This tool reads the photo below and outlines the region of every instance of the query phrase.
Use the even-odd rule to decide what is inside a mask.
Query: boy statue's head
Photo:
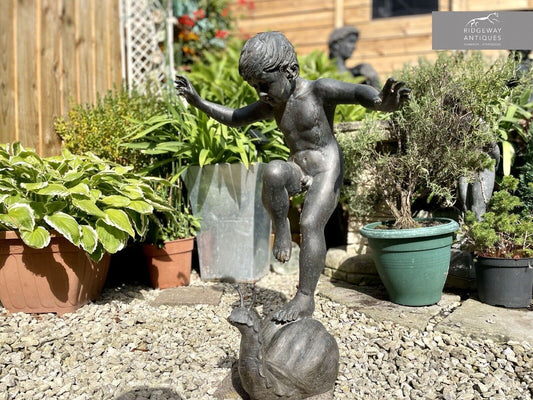
[[[299,67],[295,50],[293,46],[285,36],[280,32],[273,31],[260,33],[248,40],[243,46],[239,62],[239,73],[247,81],[261,72],[286,71],[294,78],[298,76],[299,72]]]

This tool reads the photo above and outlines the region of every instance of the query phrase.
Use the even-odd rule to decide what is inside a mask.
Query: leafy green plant
[[[533,108],[533,102],[528,101],[531,95],[531,88],[526,88],[524,91],[516,90],[516,95],[500,100],[500,104],[495,107],[495,112],[500,112],[503,108],[503,112],[497,122],[497,128],[500,136],[500,140],[502,147],[502,162],[504,175],[510,175],[513,159],[521,145],[525,143],[527,145],[531,141],[533,134],[533,115],[531,111]]]
[[[91,154],[82,156],[74,155],[64,148],[61,156],[42,158],[33,150],[24,148],[17,142],[12,144],[7,144],[0,147],[0,189],[0,230],[18,230],[23,241],[29,246],[35,248],[45,248],[50,242],[50,230],[54,229],[75,245],[85,250],[93,260],[99,260],[105,252],[114,253],[122,249],[130,239],[141,238],[147,233],[148,223],[154,212],[163,213],[171,220],[177,211],[167,204],[153,189],[153,185],[169,185],[166,181],[154,178],[140,177],[132,172],[133,167],[125,167],[107,162]]]
[[[267,162],[274,159],[288,159],[289,151],[285,145],[283,138],[274,121],[263,121],[242,129],[233,128],[217,123],[195,108],[189,107],[174,93],[167,93],[164,97],[167,107],[166,111],[142,120],[135,120],[124,140],[124,147],[140,150],[144,154],[152,157],[153,163],[145,169],[148,173],[158,176],[168,176],[168,170],[178,158],[181,166],[171,175],[173,183],[188,165],[198,165],[203,166],[208,164],[241,162],[246,165],[257,162]],[[192,65],[189,76],[201,96],[210,101],[217,102],[235,108],[257,101],[257,96],[253,88],[246,84],[238,73],[238,61],[242,42],[233,40],[224,54],[205,54],[203,63]]]
[[[529,141],[527,149],[523,157],[524,164],[518,169],[519,175],[519,182],[517,190],[517,194],[520,198],[525,208],[529,213],[533,214],[533,141]]]
[[[500,185],[500,189],[494,193],[488,204],[487,212],[483,216],[482,220],[478,221],[472,212],[468,212],[465,218],[465,223],[463,227],[465,248],[475,251],[479,255],[489,257],[520,258],[526,257],[533,257],[533,215],[527,210],[523,211],[523,204],[518,197],[514,195],[518,185],[518,179],[509,175],[504,177]]]
[[[354,83],[360,83],[365,79],[362,77],[353,77],[349,72],[339,73],[335,64],[324,51],[315,51],[298,58],[300,69],[300,75],[304,78],[310,80],[315,80],[321,78],[329,78],[341,80]],[[338,105],[335,111],[335,115],[334,122],[344,122],[359,121],[363,119],[366,113],[372,113],[383,117],[386,113],[377,113],[369,111],[360,105],[350,104]]]
[[[137,151],[121,146],[123,137],[127,135],[133,120],[144,120],[156,115],[166,112],[166,104],[150,93],[142,94],[134,90],[129,91],[124,88],[108,91],[104,97],[99,97],[96,104],[78,105],[73,105],[66,118],[61,117],[56,120],[54,126],[56,133],[61,137],[64,147],[74,154],[82,154],[89,151],[101,158],[123,165],[132,165],[138,168],[148,165],[151,161],[149,157]]]
[[[498,132],[494,128],[501,113],[494,112],[500,101],[511,93],[505,82],[512,73],[515,64],[512,60],[500,59],[490,65],[479,52],[450,54],[443,51],[434,63],[420,59],[418,66],[407,66],[397,74],[397,80],[406,82],[406,86],[411,88],[411,100],[400,110],[391,115],[388,141],[377,141],[373,146],[353,146],[353,151],[344,154],[346,158],[366,159],[365,174],[370,182],[367,195],[383,199],[394,216],[396,227],[405,228],[418,226],[413,217],[412,206],[417,199],[425,199],[441,204],[453,204],[458,178],[462,176],[473,178],[474,172],[492,166],[493,162],[485,152],[498,140]],[[378,129],[377,121],[364,125],[358,135],[363,137]]]
[[[197,217],[193,216],[183,196],[183,184],[181,179],[171,183],[164,179],[164,184],[156,184],[155,189],[156,194],[166,201],[166,203],[177,211],[171,215],[166,212],[155,212],[151,219],[147,234],[143,241],[145,243],[155,244],[162,249],[166,242],[187,238],[195,236],[200,227],[200,221]],[[176,171],[178,169],[178,162],[174,162],[171,166],[172,170],[170,176],[176,175]]]

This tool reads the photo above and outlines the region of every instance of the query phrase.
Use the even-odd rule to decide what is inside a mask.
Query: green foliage
[[[130,92],[124,89],[110,91],[102,98],[98,98],[96,105],[73,105],[68,114],[67,118],[58,118],[54,123],[55,130],[63,141],[63,146],[74,154],[82,154],[89,151],[101,158],[123,165],[132,165],[138,168],[147,165],[150,161],[148,157],[137,151],[121,146],[122,139],[128,132],[133,120],[144,120],[166,111],[166,104],[157,99],[154,95],[144,95],[134,90]]]
[[[335,63],[330,60],[327,54],[322,51],[315,51],[309,54],[299,57],[298,60],[300,67],[300,75],[304,78],[310,80],[316,80],[320,78],[330,78],[355,83],[360,83],[365,79],[361,77],[354,77],[348,72],[342,73],[338,72]],[[342,122],[358,121],[363,119],[366,113],[374,113],[373,111],[369,111],[360,105],[347,104],[337,106],[334,119],[335,123]]]
[[[148,223],[154,213],[162,213],[172,220],[177,210],[168,205],[154,190],[152,185],[169,185],[163,180],[154,178],[140,177],[131,172],[132,168],[106,162],[92,154],[82,156],[74,155],[65,148],[61,156],[42,158],[33,150],[24,148],[17,142],[11,145],[7,144],[0,147],[0,189],[0,229],[18,230],[24,242],[30,247],[39,248],[46,247],[50,241],[49,229],[54,229],[75,245],[83,249],[95,260],[99,260],[105,252],[114,253],[123,248],[130,239],[142,237],[147,233]]]
[[[524,155],[523,159],[524,163],[519,169],[519,183],[517,193],[523,203],[524,207],[528,212],[533,214],[533,141],[530,141],[528,144],[527,150]]]
[[[195,236],[200,227],[200,222],[198,218],[192,215],[182,196],[182,185],[180,180],[178,183],[160,185],[156,187],[156,194],[167,201],[170,206],[174,208],[177,212],[173,214],[169,214],[165,212],[155,212],[153,218],[151,218],[149,227],[144,242],[154,244],[162,248],[166,242]]]
[[[383,198],[395,217],[397,227],[417,226],[412,216],[412,205],[419,197],[449,205],[454,201],[456,184],[460,176],[472,177],[473,173],[491,165],[491,161],[485,151],[499,138],[495,127],[501,114],[497,112],[500,100],[509,96],[510,90],[505,83],[512,74],[514,64],[513,60],[499,59],[490,65],[479,52],[453,54],[441,52],[435,63],[420,59],[418,66],[407,66],[395,76],[400,81],[404,81],[411,90],[411,100],[400,110],[392,114],[390,125],[390,142],[376,143],[374,147],[365,146],[344,156],[372,160],[366,166],[365,172],[373,183],[368,190],[368,194]],[[367,136],[377,127],[367,123],[358,134]]]
[[[288,159],[289,152],[284,143],[283,136],[273,121],[260,122],[243,129],[231,128],[217,122],[195,108],[186,106],[175,94],[168,94],[166,98],[167,110],[144,120],[136,120],[129,131],[126,147],[140,150],[146,155],[150,155],[155,162],[145,170],[158,176],[168,176],[166,169],[178,160],[180,166],[172,175],[172,181],[176,181],[178,177],[188,165],[204,165],[228,162],[241,162],[246,165],[257,162],[268,162],[275,159]],[[207,100],[235,108],[257,101],[256,92],[242,80],[238,72],[238,61],[242,42],[234,41],[223,55],[205,54],[205,62],[191,66],[190,78],[200,95]]]
[[[465,247],[483,256],[512,258],[533,257],[533,216],[531,212],[522,208],[523,204],[518,197],[514,195],[519,183],[518,179],[509,175],[504,177],[500,186],[500,190],[495,192],[488,204],[488,208],[481,221],[477,220],[473,212],[467,212],[463,228],[465,240]]]
[[[520,86],[508,97],[500,100],[500,104],[495,107],[494,113],[502,113],[497,122],[497,129],[499,133],[502,146],[502,162],[504,175],[510,175],[513,161],[522,144],[531,142],[533,134],[533,116],[532,112],[533,106],[533,102],[528,101],[531,95],[531,85],[527,85],[523,91]]]

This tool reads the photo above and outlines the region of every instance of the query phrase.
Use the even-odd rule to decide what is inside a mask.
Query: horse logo
[[[492,25],[496,22],[500,22],[498,18],[499,16],[497,12],[495,12],[489,14],[485,17],[474,18],[467,22],[465,26],[468,27],[477,27],[481,22],[484,26],[488,23],[492,24]]]

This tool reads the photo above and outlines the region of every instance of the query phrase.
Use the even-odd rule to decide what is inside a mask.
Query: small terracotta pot
[[[189,285],[190,280],[192,257],[192,253],[194,242],[194,237],[166,242],[163,248],[158,248],[156,245],[148,244],[143,245],[143,251],[145,255],[151,283],[153,287],[161,289]]]
[[[56,233],[51,233],[52,238],[48,247],[41,249],[34,249],[26,245],[15,231],[1,231],[0,236],[0,300],[5,308],[12,312],[41,313],[56,313],[60,315],[73,311],[99,296],[105,283],[109,265],[109,254],[105,255],[100,262],[95,263],[90,259],[85,251],[75,246],[62,236]]]

